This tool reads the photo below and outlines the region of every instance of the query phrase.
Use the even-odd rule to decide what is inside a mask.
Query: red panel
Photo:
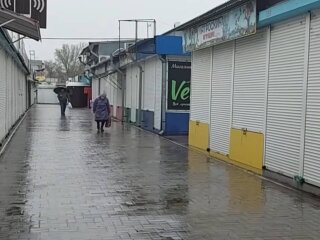
[[[121,106],[120,108],[118,105],[116,112],[116,117],[118,120],[122,120],[123,111]]]

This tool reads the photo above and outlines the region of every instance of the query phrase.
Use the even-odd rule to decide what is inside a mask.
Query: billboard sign
[[[231,10],[218,18],[211,20],[204,24],[197,27],[188,29],[184,31],[183,43],[184,47],[184,51],[188,52],[203,48],[212,46],[221,43],[256,33],[257,22],[256,9],[256,0],[251,0],[238,7]]]

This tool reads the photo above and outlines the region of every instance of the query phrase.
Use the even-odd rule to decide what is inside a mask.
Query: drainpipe
[[[142,66],[139,62],[138,64],[139,70],[139,98],[138,111],[137,122],[139,127],[141,127],[142,123],[142,89],[143,73],[144,71]]]
[[[126,116],[125,104],[126,98],[126,75],[124,73],[121,75],[121,79],[122,93],[122,117],[121,121],[122,119],[122,125],[125,121],[124,120]]]
[[[161,128],[160,135],[162,135],[165,133],[166,125],[166,91],[166,79],[167,81],[166,72],[166,66],[167,62],[166,57],[165,55],[161,55],[159,58],[162,63],[162,83],[161,100]]]

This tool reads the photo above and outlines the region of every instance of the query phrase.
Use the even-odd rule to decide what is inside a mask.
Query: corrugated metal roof
[[[24,59],[20,53],[16,48],[12,42],[7,30],[5,29],[1,29],[0,27],[0,47],[1,47],[11,55],[22,68],[24,68],[26,73],[29,74],[30,72],[29,68],[28,68],[27,64]]]
[[[36,21],[30,18],[28,18],[22,15],[6,10],[0,8],[0,25],[5,24],[6,25],[2,26],[4,28],[28,37],[38,41],[41,40],[39,22]]]

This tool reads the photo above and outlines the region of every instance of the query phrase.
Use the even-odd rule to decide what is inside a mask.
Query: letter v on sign
[[[171,92],[172,96],[171,94],[173,100],[176,101],[183,88],[186,83],[184,80],[180,85],[178,90],[176,89],[177,87],[177,81],[173,80],[172,83],[172,94]]]

